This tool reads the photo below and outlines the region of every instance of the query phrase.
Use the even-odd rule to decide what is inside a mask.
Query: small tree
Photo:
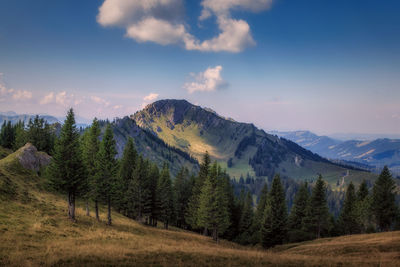
[[[373,188],[372,197],[372,211],[375,218],[376,223],[381,231],[389,231],[391,227],[396,215],[395,192],[395,183],[389,170],[387,166],[385,166],[382,171],[375,183]]]
[[[60,138],[56,142],[54,154],[49,168],[50,180],[53,186],[57,189],[64,191],[68,193],[68,215],[71,220],[75,221],[75,198],[78,193],[80,193],[84,180],[84,166],[82,160],[82,154],[79,139],[79,134],[76,128],[74,114],[72,107],[68,112],[68,113],[60,134]]]
[[[305,218],[307,210],[307,206],[309,199],[309,194],[307,181],[300,186],[298,191],[295,196],[293,205],[291,209],[290,214],[288,218],[289,240],[290,242],[294,242],[301,241],[308,239],[307,234],[303,232],[302,227],[304,217]]]

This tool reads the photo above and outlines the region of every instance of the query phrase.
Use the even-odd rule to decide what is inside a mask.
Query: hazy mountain
[[[347,174],[347,168],[339,166],[303,148],[292,141],[269,134],[249,123],[242,123],[219,116],[216,112],[194,105],[184,100],[160,100],[147,106],[142,110],[136,113],[131,117],[141,128],[145,129],[162,140],[169,145],[182,150],[200,160],[203,154],[208,151],[213,159],[219,161],[227,170],[230,175],[237,178],[248,173],[253,176],[262,177],[271,177],[276,173],[296,179],[307,179],[314,178],[320,173],[324,175],[326,179],[333,183]],[[371,174],[354,170],[351,170],[348,179],[357,180],[371,177]]]
[[[24,121],[26,125],[28,123],[30,119],[34,119],[36,115],[26,114],[17,114],[14,112],[9,112],[11,111],[7,112],[4,112],[0,113],[0,128],[4,121],[11,121],[12,124],[18,123],[20,121]],[[40,118],[44,118],[47,122],[51,124],[53,123],[60,122],[56,117],[48,115],[39,115]]]
[[[273,132],[277,135],[288,139],[326,158],[342,160],[369,165],[379,170],[381,168],[385,165],[388,165],[393,172],[400,173],[400,139],[391,139],[383,138],[369,141],[361,140],[357,140],[341,141],[324,136],[319,136],[307,131],[295,131],[293,132]]]

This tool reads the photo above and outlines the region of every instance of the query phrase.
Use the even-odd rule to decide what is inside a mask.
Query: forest
[[[40,151],[46,152],[52,156],[52,163],[45,169],[41,170],[41,175],[45,178],[49,188],[68,196],[68,219],[75,221],[76,199],[83,199],[86,204],[86,215],[91,216],[92,212],[99,221],[99,205],[107,205],[107,224],[112,227],[112,211],[116,212],[150,227],[154,227],[161,222],[166,230],[170,225],[211,237],[216,243],[220,238],[246,245],[260,244],[266,248],[281,244],[334,236],[396,230],[400,229],[400,212],[395,200],[396,196],[396,184],[389,170],[386,166],[372,186],[364,180],[357,189],[351,182],[347,187],[343,197],[343,201],[336,209],[332,209],[332,194],[322,177],[300,183],[286,179],[276,174],[269,180],[255,179],[251,177],[242,178],[236,183],[216,162],[212,162],[207,152],[203,157],[197,174],[183,167],[173,179],[166,163],[160,168],[136,151],[133,139],[129,139],[120,159],[116,158],[116,146],[111,125],[107,124],[105,131],[101,138],[100,122],[95,118],[90,127],[83,130],[76,127],[74,111],[70,109],[61,130],[37,117],[26,125],[22,123],[13,124],[4,122],[0,134],[0,146],[15,150],[29,141]],[[89,210],[90,202],[95,203],[93,211]],[[255,159],[256,164],[262,164]]]

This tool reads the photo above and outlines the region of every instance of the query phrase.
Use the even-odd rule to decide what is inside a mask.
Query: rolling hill
[[[400,140],[396,139],[389,139],[385,138],[366,141],[364,140],[357,140],[339,141],[326,136],[319,136],[308,131],[295,131],[293,132],[271,132],[277,135],[288,139],[324,157],[332,159],[342,160],[364,164],[371,167],[371,169],[376,169],[379,171],[384,165],[388,165],[392,172],[400,175]]]
[[[64,196],[47,191],[43,179],[34,172],[23,169],[17,160],[16,154],[13,153],[0,161],[0,265],[5,266],[154,266],[320,266],[396,266],[399,260],[400,240],[400,232],[392,232],[375,234],[346,236],[334,238],[328,238],[279,246],[269,250],[264,250],[258,247],[246,247],[222,240],[218,243],[213,242],[211,238],[174,228],[166,230],[144,226],[113,211],[113,226],[106,226],[105,221],[105,208],[101,207],[101,222],[97,222],[93,215],[89,217],[84,215],[83,203],[78,203],[77,212],[77,222],[72,222],[67,219],[67,203]]]
[[[241,123],[220,116],[214,111],[193,105],[185,100],[161,100],[148,105],[142,110],[131,116],[137,125],[163,140],[166,144],[182,150],[199,160],[207,150],[211,157],[225,167],[230,175],[237,178],[248,174],[258,177],[271,177],[276,173],[296,179],[310,179],[321,173],[334,187],[338,180],[345,176],[346,182],[351,180],[357,183],[364,179],[374,179],[374,175],[369,173],[351,169],[347,172],[349,168],[331,162],[305,149],[291,141],[274,135],[269,134],[249,123]]]

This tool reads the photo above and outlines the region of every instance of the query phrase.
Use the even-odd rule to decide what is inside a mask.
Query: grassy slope
[[[13,194],[0,198],[0,265],[26,266],[49,265],[126,265],[149,266],[272,266],[327,266],[346,265],[395,266],[400,258],[400,232],[332,238],[281,246],[268,251],[257,248],[244,247],[225,241],[215,244],[210,238],[176,229],[167,230],[150,228],[142,225],[113,212],[114,225],[110,227],[103,222],[98,222],[92,217],[85,217],[82,203],[78,203],[77,214],[77,223],[70,222],[66,217],[67,211],[65,197],[46,192],[41,185],[41,179],[35,174],[28,171],[23,172],[13,156],[0,161],[0,189],[4,189],[3,181],[8,180],[14,190]],[[105,220],[105,210],[101,209],[101,219]]]

